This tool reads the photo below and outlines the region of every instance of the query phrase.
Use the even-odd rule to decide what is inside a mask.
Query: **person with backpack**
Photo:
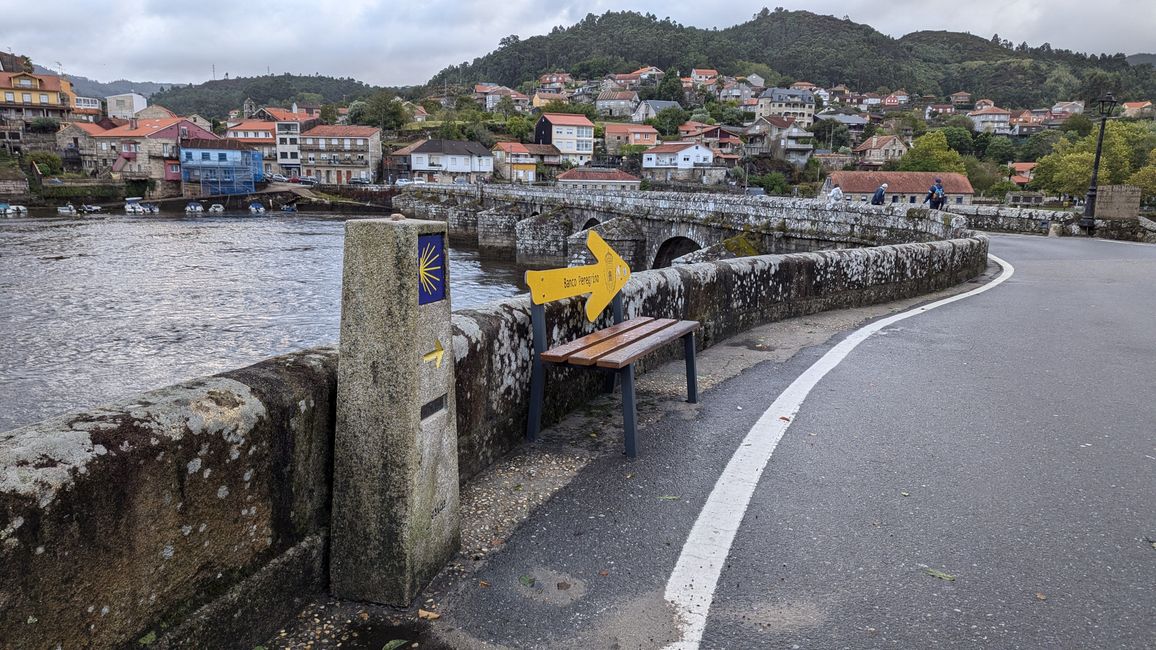
[[[940,178],[936,178],[933,185],[929,189],[928,193],[923,202],[929,204],[930,208],[934,210],[942,209],[946,202],[946,195]]]
[[[870,202],[873,205],[884,205],[886,191],[888,187],[888,183],[882,183],[875,191]]]

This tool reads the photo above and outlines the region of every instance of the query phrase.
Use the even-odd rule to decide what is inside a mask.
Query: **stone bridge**
[[[722,194],[695,194],[668,192],[573,190],[554,188],[495,186],[427,185],[409,189],[394,199],[394,207],[416,218],[446,221],[452,239],[477,245],[484,253],[514,257],[519,264],[529,266],[555,266],[585,261],[585,229],[595,229],[637,271],[677,264],[765,254],[802,252],[942,240],[960,236],[962,221],[952,225],[953,215],[916,207],[845,204],[828,209],[822,200]]]

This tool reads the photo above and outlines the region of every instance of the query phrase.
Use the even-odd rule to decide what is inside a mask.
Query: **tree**
[[[365,103],[366,105],[358,123],[377,127],[383,130],[397,130],[410,121],[412,117],[399,98],[385,91],[379,91],[370,97]]]
[[[963,159],[969,181],[975,190],[982,194],[998,183],[1006,179],[1006,167],[978,159],[973,156],[968,156]]]
[[[337,106],[334,104],[326,104],[321,107],[320,114],[321,121],[328,124],[334,124],[337,120]]]
[[[1067,154],[1054,153],[1042,158],[1034,171],[1031,185],[1037,188],[1051,191],[1056,193],[1077,196],[1082,195],[1089,187],[1094,154],[1087,152],[1076,152]]]
[[[681,80],[675,70],[668,70],[654,92],[654,98],[660,100],[671,101],[675,101],[681,104],[685,101],[685,96]]]
[[[850,145],[850,133],[849,129],[846,125],[835,120],[816,120],[811,129],[817,144],[832,150],[837,150],[843,147]]]
[[[689,116],[688,112],[682,109],[674,107],[670,107],[659,112],[656,117],[648,121],[660,134],[669,136],[677,134],[679,126],[686,122]]]
[[[354,100],[348,107],[347,117],[350,123],[357,124],[363,124],[367,107],[366,101]]]
[[[1060,130],[1064,132],[1075,132],[1081,137],[1089,135],[1093,128],[1093,124],[1090,118],[1082,114],[1073,114],[1066,119],[1060,127]]]
[[[970,130],[957,126],[949,126],[942,129],[949,147],[962,155],[970,155],[973,151],[973,138]]]
[[[506,121],[505,127],[508,134],[520,141],[525,141],[533,131],[533,125],[528,118],[521,116],[511,116]]]
[[[29,131],[36,133],[55,133],[59,130],[60,124],[57,120],[46,117],[39,117],[34,119],[29,126]]]
[[[1150,203],[1156,200],[1156,165],[1150,165],[1142,168],[1132,174],[1128,180],[1128,184],[1140,187],[1143,202]]]
[[[61,157],[55,153],[44,151],[33,151],[26,155],[27,159],[30,163],[35,162],[42,175],[53,176],[63,173],[63,166]]]
[[[518,111],[512,99],[509,95],[503,95],[499,100],[495,108],[495,112],[507,117]]]
[[[975,132],[975,125],[973,120],[967,116],[962,114],[953,114],[944,121],[944,124],[948,127],[957,127],[966,129],[969,132]]]
[[[1019,150],[1018,159],[1022,161],[1033,162],[1051,153],[1056,143],[1061,139],[1062,135],[1059,131],[1049,129],[1032,134],[1023,144]]]
[[[959,153],[948,147],[946,137],[942,131],[932,131],[918,138],[911,149],[903,157],[899,162],[898,167],[899,171],[921,171],[966,173],[966,168],[963,160]]]
[[[1016,155],[1016,148],[1013,142],[1007,136],[997,136],[992,138],[987,147],[985,153],[985,158],[990,161],[1000,164],[1005,164],[1013,160]]]

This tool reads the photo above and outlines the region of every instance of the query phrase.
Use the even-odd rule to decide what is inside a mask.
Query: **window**
[[[288,138],[284,137],[280,137],[282,138],[279,138],[279,144],[284,145],[288,144]]]
[[[962,204],[963,202],[963,197],[959,196],[955,197],[955,203],[958,204]]]
[[[19,84],[22,87],[32,87],[33,85],[32,80],[27,78],[21,78]]]
[[[304,143],[307,145],[312,145],[313,143],[313,138],[305,138],[305,139]]]
[[[336,138],[331,138],[329,143],[332,145],[336,146],[338,143],[338,139]]]
[[[290,158],[294,159],[298,159],[298,152],[294,151],[295,152],[289,152],[290,154]]]
[[[289,138],[289,144],[292,145],[297,145],[298,143],[298,138]]]
[[[5,101],[8,102],[15,102],[15,96],[13,92],[5,92]]]
[[[193,156],[192,152],[186,151],[185,154],[185,160],[190,162],[193,160]]]
[[[209,152],[202,152],[201,155],[201,159],[202,161],[206,161],[210,160],[210,156]]]
[[[280,159],[287,159],[288,157],[288,152],[287,152],[281,151],[283,152],[279,152],[279,155]]]
[[[40,103],[43,104],[48,104],[49,102],[49,98],[48,94],[44,93],[40,93]]]
[[[31,93],[22,93],[22,99],[23,103],[31,103],[32,101],[32,97]]]
[[[169,166],[169,172],[175,174],[180,172],[180,165],[176,164],[173,164]]]
[[[227,160],[227,154],[224,152],[219,152],[218,155],[218,161],[219,161],[223,162]]]
[[[361,138],[357,138],[359,139],[356,139],[356,145],[358,146],[362,146],[365,144],[365,140]]]
[[[898,203],[899,199],[899,196],[895,195],[894,195],[890,198],[892,199],[891,202],[894,203]]]

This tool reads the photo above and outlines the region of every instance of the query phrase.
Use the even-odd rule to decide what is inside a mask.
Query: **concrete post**
[[[335,433],[333,506],[331,532],[331,591],[337,597],[401,606],[407,605],[458,549],[460,540],[456,418],[446,223],[405,219],[396,214],[390,219],[349,221],[346,225]]]

